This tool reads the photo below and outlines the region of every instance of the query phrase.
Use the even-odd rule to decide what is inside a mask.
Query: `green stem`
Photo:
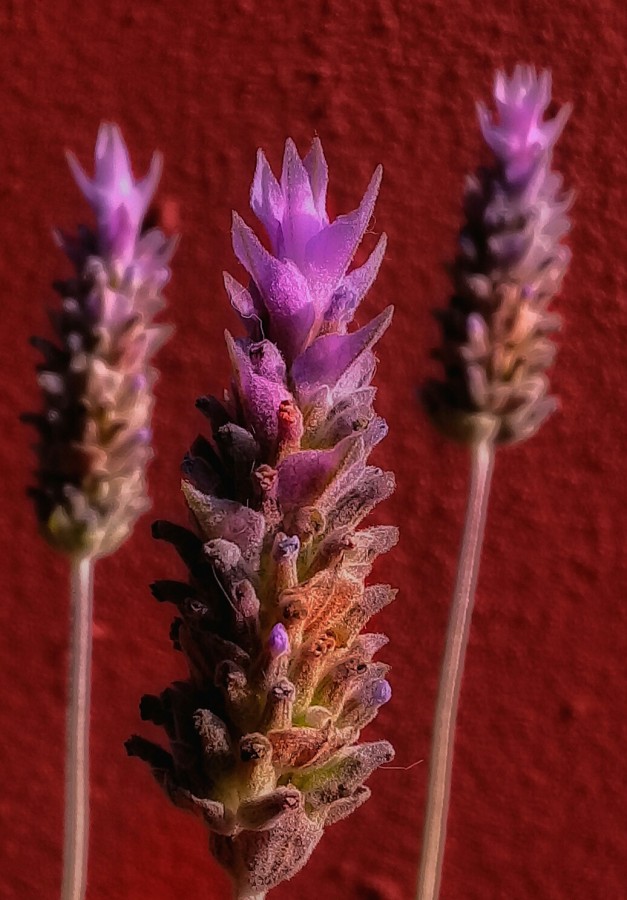
[[[67,711],[65,790],[64,849],[63,865],[62,900],[84,900],[86,886],[89,828],[89,717],[91,677],[93,583],[94,561],[89,558],[73,560],[71,571],[71,612],[72,624],[69,697]]]
[[[417,900],[437,900],[440,888],[450,793],[456,719],[458,703],[478,574],[494,459],[494,447],[491,441],[484,441],[472,448],[471,481],[462,543],[441,675],[435,717],[421,863],[417,895]]]

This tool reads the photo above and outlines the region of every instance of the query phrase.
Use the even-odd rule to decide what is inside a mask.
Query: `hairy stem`
[[[460,688],[469,633],[480,559],[494,458],[494,448],[491,441],[484,441],[472,448],[471,481],[462,543],[441,675],[435,717],[420,874],[418,885],[417,900],[437,900],[440,888],[450,794],[456,718]]]
[[[72,625],[69,699],[67,713],[65,791],[64,849],[62,900],[81,900],[85,897],[89,830],[89,719],[92,639],[93,577],[94,562],[90,557],[72,561],[71,576],[71,609]]]

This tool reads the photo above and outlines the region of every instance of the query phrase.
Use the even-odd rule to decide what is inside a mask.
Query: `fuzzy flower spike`
[[[530,437],[557,406],[555,398],[550,396],[546,372],[556,352],[548,336],[559,327],[559,318],[547,309],[559,288],[570,258],[570,250],[560,242],[571,226],[566,214],[573,198],[563,191],[561,176],[551,170],[552,149],[563,128],[571,108],[565,105],[552,120],[542,119],[550,101],[550,74],[546,70],[538,78],[533,68],[518,66],[509,80],[502,72],[497,73],[494,92],[499,119],[495,122],[482,104],[477,105],[483,135],[495,158],[494,165],[468,178],[464,202],[467,221],[460,234],[459,253],[453,268],[454,292],[448,309],[438,313],[443,333],[442,347],[435,354],[445,368],[445,379],[428,384],[425,394],[426,405],[437,425],[450,436],[471,444],[490,434],[497,443],[512,443]]]
[[[57,233],[58,242],[76,268],[73,277],[55,285],[62,298],[61,310],[50,313],[57,340],[32,339],[45,358],[37,371],[44,398],[43,413],[24,417],[38,429],[36,485],[31,489],[42,534],[56,548],[71,558],[72,648],[67,730],[66,795],[63,900],[81,900],[85,893],[88,837],[88,744],[93,580],[93,560],[112,552],[128,537],[138,517],[149,507],[145,469],[152,454],[150,425],[156,372],[151,366],[152,356],[168,335],[169,329],[152,321],[163,305],[161,290],[169,277],[168,262],[175,244],[155,230],[142,234],[142,222],[159,179],[161,159],[155,154],[148,174],[140,183],[134,180],[126,147],[117,126],[103,123],[97,137],[94,180],[87,177],[72,154],[67,159],[77,183],[96,215],[96,230],[81,228],[77,237]]]
[[[493,165],[468,179],[465,195],[466,222],[460,234],[459,253],[452,269],[454,292],[447,309],[439,312],[443,340],[435,356],[443,363],[444,377],[426,384],[424,402],[435,424],[448,436],[470,445],[472,464],[470,493],[435,720],[421,872],[417,897],[421,900],[435,900],[439,892],[450,789],[456,712],[472,611],[492,472],[495,446],[523,441],[533,435],[558,404],[550,394],[547,372],[556,351],[549,337],[559,326],[559,319],[548,307],[559,288],[571,255],[561,241],[570,228],[567,212],[573,198],[562,189],[562,178],[551,170],[552,149],[568,118],[570,106],[563,107],[554,118],[544,118],[551,99],[551,78],[547,70],[537,76],[534,68],[518,65],[510,78],[500,72],[496,75],[494,96],[497,112],[496,121],[482,104],[477,105],[482,133],[494,157]]]
[[[62,298],[62,311],[51,313],[57,342],[37,338],[32,341],[45,357],[38,376],[44,395],[44,412],[29,418],[39,430],[37,485],[32,491],[42,532],[54,546],[71,555],[98,557],[112,552],[128,536],[137,518],[148,508],[145,470],[151,454],[152,389],[156,374],[149,361],[171,330],[152,321],[163,305],[161,290],[169,277],[168,262],[175,245],[156,230],[141,235],[142,221],[159,179],[161,159],[155,154],[147,177],[135,183],[126,147],[116,125],[102,124],[96,144],[94,180],[89,180],[72,154],[67,153],[71,171],[96,215],[96,232],[82,228],[77,238],[57,233],[59,243],[75,266],[76,276],[55,285]]]
[[[186,656],[190,677],[141,702],[141,717],[165,728],[170,744],[168,751],[138,735],[127,741],[128,752],[145,760],[174,803],[198,816],[210,830],[213,854],[231,875],[238,898],[259,898],[303,867],[327,826],[351,813],[370,796],[364,782],[376,767],[393,757],[388,742],[359,743],[359,733],[391,695],[386,665],[372,660],[387,638],[361,631],[371,617],[391,601],[395,592],[387,585],[364,586],[374,559],[397,543],[397,529],[383,526],[358,529],[365,516],[394,489],[393,476],[367,464],[368,452],[386,435],[386,423],[373,412],[375,358],[372,347],[390,323],[390,309],[359,329],[348,330],[359,303],[376,276],[385,245],[384,236],[363,266],[348,270],[371,216],[381,175],[378,169],[358,210],[329,223],[326,211],[327,166],[318,139],[303,160],[288,140],[280,182],[260,151],[250,201],[269,235],[271,251],[266,250],[249,227],[234,215],[234,251],[252,278],[247,288],[225,275],[227,291],[248,332],[247,338],[226,338],[234,375],[224,403],[204,396],[197,403],[212,427],[209,439],[198,437],[185,459],[183,491],[189,511],[190,528],[155,522],[155,536],[174,545],[188,569],[188,581],[159,581],[151,586],[157,600],[173,602],[179,610],[172,629],[173,645]]]

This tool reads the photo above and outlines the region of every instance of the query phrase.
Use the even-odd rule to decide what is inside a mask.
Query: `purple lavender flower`
[[[290,652],[290,646],[288,634],[283,623],[279,622],[271,630],[268,641],[268,649],[271,656],[275,659]]]
[[[372,508],[393,491],[393,476],[367,464],[368,453],[387,433],[386,423],[373,412],[374,344],[390,323],[391,309],[350,334],[346,329],[377,272],[385,245],[384,235],[363,267],[348,269],[371,216],[381,176],[378,169],[358,210],[329,223],[325,207],[327,167],[317,139],[304,161],[287,141],[281,182],[275,179],[260,151],[251,196],[251,206],[268,231],[272,252],[266,251],[242,219],[233,218],[234,251],[253,278],[247,288],[225,275],[228,293],[248,332],[247,338],[226,338],[233,369],[232,386],[224,403],[210,396],[197,401],[211,425],[211,439],[198,438],[185,459],[183,492],[191,515],[192,530],[164,522],[155,523],[155,535],[173,544],[189,570],[188,582],[162,581],[152,585],[155,597],[175,603],[179,612],[172,631],[175,648],[186,654],[191,678],[141,702],[141,716],[166,727],[171,753],[136,735],[127,744],[128,751],[150,763],[157,779],[177,805],[195,812],[212,832],[212,852],[232,876],[238,897],[259,897],[303,867],[326,826],[348,815],[370,796],[363,782],[377,766],[393,757],[388,742],[358,743],[359,733],[391,695],[384,665],[372,659],[387,640],[383,635],[360,633],[369,619],[393,599],[395,592],[387,585],[364,586],[375,558],[397,543],[395,527],[357,528]]]
[[[137,517],[149,507],[144,470],[152,454],[150,421],[153,402],[152,389],[156,374],[149,361],[168,336],[169,329],[152,321],[163,305],[161,290],[169,278],[168,262],[175,245],[157,230],[141,233],[142,221],[160,175],[160,157],[155,154],[148,176],[137,184],[133,179],[126,147],[117,126],[102,124],[98,135],[94,181],[89,181],[71,153],[68,158],[72,172],[96,214],[97,230],[81,229],[77,238],[58,233],[57,240],[76,268],[76,276],[55,285],[62,298],[62,310],[52,316],[57,343],[37,338],[32,340],[45,359],[38,369],[44,397],[44,413],[26,418],[39,429],[37,486],[32,489],[42,533],[53,545],[75,556],[97,556],[112,552],[130,532]]]
[[[494,91],[499,120],[495,124],[483,105],[477,106],[483,134],[495,157],[493,165],[467,180],[465,196],[466,223],[460,233],[459,252],[452,270],[454,292],[447,309],[438,312],[443,338],[436,355],[444,367],[443,379],[427,383],[422,397],[435,424],[448,436],[469,444],[471,463],[469,495],[435,715],[421,863],[417,894],[419,900],[436,900],[440,892],[452,774],[455,723],[481,555],[496,446],[528,439],[557,407],[556,398],[549,396],[547,372],[556,351],[549,337],[559,327],[559,319],[547,310],[565,272],[571,255],[560,241],[570,228],[567,212],[572,198],[562,190],[562,178],[551,171],[551,152],[570,111],[564,106],[552,120],[543,117],[550,101],[550,73],[537,76],[533,68],[518,65],[510,79],[498,72]]]
[[[391,699],[392,691],[390,684],[387,680],[382,679],[374,684],[373,689],[373,701],[379,705],[387,703]]]
[[[454,293],[448,309],[438,313],[444,340],[437,354],[445,369],[445,379],[428,383],[425,392],[425,403],[435,422],[450,436],[473,443],[491,434],[497,443],[517,442],[533,434],[556,407],[556,399],[548,395],[547,371],[556,351],[548,336],[559,327],[559,318],[548,311],[548,305],[559,288],[570,258],[570,251],[560,242],[571,226],[566,214],[573,199],[563,191],[561,177],[550,170],[552,151],[571,109],[565,105],[552,120],[542,118],[550,102],[550,74],[545,71],[538,77],[532,67],[517,66],[511,79],[498,72],[494,90],[499,119],[495,124],[483,104],[478,107],[483,134],[496,159],[492,168],[481,170],[467,181],[464,205],[467,221],[460,234],[459,253],[453,269]]]

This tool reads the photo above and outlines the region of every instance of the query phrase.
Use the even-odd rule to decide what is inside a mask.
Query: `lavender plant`
[[[330,223],[326,211],[327,167],[318,139],[302,161],[288,140],[279,183],[260,150],[251,193],[251,207],[269,235],[270,253],[236,214],[233,223],[233,250],[252,278],[247,289],[226,274],[226,290],[248,333],[244,339],[225,335],[234,376],[224,401],[202,396],[197,404],[210,423],[210,438],[197,437],[183,463],[183,491],[189,514],[189,528],[156,521],[153,535],[174,545],[188,570],[187,580],[159,581],[151,585],[155,597],[178,607],[171,634],[175,648],[185,655],[190,677],[141,700],[141,717],[166,729],[169,751],[137,735],[127,741],[127,752],[146,761],[174,804],[197,815],[210,830],[213,855],[231,875],[237,897],[258,898],[303,867],[327,826],[349,815],[370,796],[364,782],[375,768],[393,757],[388,742],[358,743],[360,732],[390,697],[386,665],[372,660],[387,640],[383,635],[360,633],[370,618],[392,600],[395,592],[387,585],[364,586],[376,556],[396,544],[397,529],[385,526],[357,528],[367,514],[394,490],[393,476],[367,464],[368,453],[386,434],[386,423],[373,412],[375,358],[372,348],[390,323],[391,308],[360,329],[348,330],[360,302],[377,274],[386,247],[384,234],[364,265],[347,271],[372,214],[382,172],[378,168],[358,209]]]
[[[128,537],[138,517],[148,508],[145,468],[151,456],[152,389],[156,375],[150,361],[170,330],[153,322],[164,303],[160,291],[169,278],[168,262],[175,245],[157,230],[142,234],[142,222],[160,177],[161,157],[155,153],[147,176],[140,183],[134,180],[126,147],[116,125],[101,125],[95,149],[95,178],[89,180],[72,154],[67,155],[72,174],[96,215],[96,229],[81,228],[76,237],[57,232],[57,241],[75,267],[75,276],[54,285],[62,299],[61,310],[50,313],[57,340],[32,339],[44,359],[38,367],[38,380],[43,392],[43,412],[23,417],[38,430],[36,484],[31,490],[42,535],[71,561],[71,592],[73,624],[70,695],[68,706],[64,869],[62,897],[74,900],[85,895],[88,829],[88,744],[93,578],[93,561],[112,552]]]
[[[427,383],[424,393],[425,404],[436,425],[448,436],[470,445],[472,464],[470,494],[436,711],[421,870],[417,895],[420,900],[435,900],[439,894],[449,800],[456,714],[479,565],[495,448],[530,438],[556,407],[556,399],[549,395],[547,372],[556,351],[549,337],[559,326],[559,319],[548,307],[560,286],[571,254],[560,242],[569,229],[567,213],[573,197],[563,191],[562,178],[551,170],[552,149],[571,111],[566,105],[551,119],[543,119],[551,98],[551,79],[548,70],[537,76],[533,68],[518,65],[510,79],[502,71],[496,74],[494,94],[499,119],[495,123],[482,103],[477,107],[483,135],[494,156],[494,163],[467,180],[464,202],[466,221],[460,235],[459,252],[452,270],[454,291],[447,309],[439,313],[443,341],[436,355],[444,367],[444,378]]]

